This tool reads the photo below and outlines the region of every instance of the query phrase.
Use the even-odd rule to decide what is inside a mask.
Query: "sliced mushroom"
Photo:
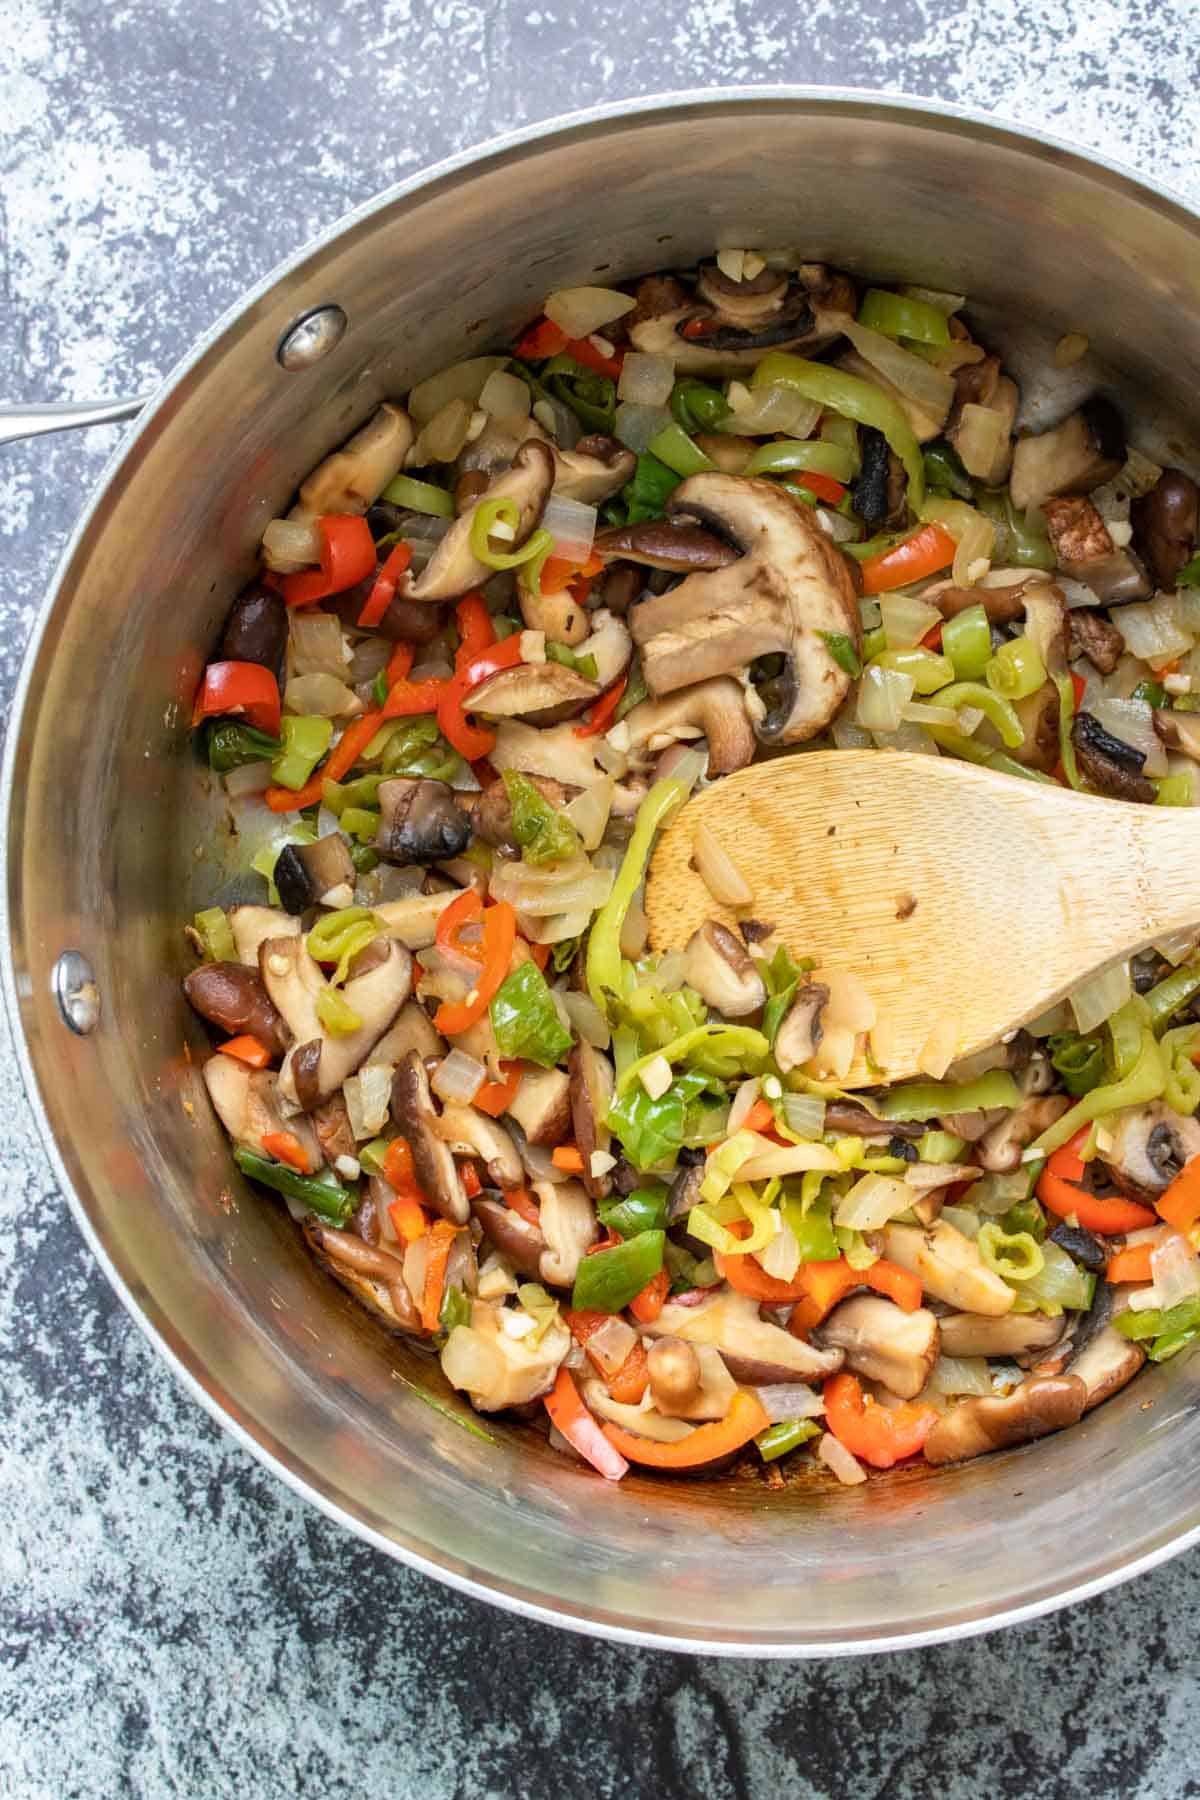
[[[472,839],[471,819],[456,802],[453,790],[447,782],[428,778],[395,777],[381,783],[378,792],[381,815],[373,846],[383,860],[405,867],[445,862],[461,855]]]
[[[513,542],[518,548],[538,525],[554,483],[555,457],[550,447],[531,437],[518,448],[511,467],[491,480],[485,492],[452,523],[421,575],[401,588],[401,597],[417,602],[454,600],[490,579],[495,571],[475,556],[470,543],[472,525],[480,503],[506,498],[517,507],[519,516]]]
[[[259,949],[267,938],[301,934],[300,921],[277,908],[251,905],[241,905],[232,908],[228,916],[239,960],[242,964],[257,971],[259,967]]]
[[[349,907],[353,902],[356,873],[347,841],[340,832],[334,830],[310,845],[286,844],[279,852],[273,877],[281,902],[290,915],[301,915],[312,905],[321,904],[331,908]]]
[[[817,263],[798,268],[786,301],[753,330],[737,324],[721,307],[692,298],[673,277],[649,277],[638,285],[638,309],[625,320],[634,349],[671,357],[679,374],[728,374],[753,367],[768,349],[785,349],[813,354],[831,345],[841,333],[845,318],[853,315],[856,300],[852,282]],[[709,327],[701,337],[682,336],[683,326],[700,318]],[[750,297],[761,304],[764,295]]]
[[[569,648],[576,649],[585,641],[590,629],[590,615],[568,587],[545,594],[521,586],[518,591],[520,609],[524,623],[531,631],[542,631],[548,641],[564,644]]]
[[[883,1255],[919,1277],[927,1294],[961,1310],[997,1317],[1009,1313],[1015,1301],[1014,1290],[986,1267],[974,1242],[942,1219],[925,1228],[890,1223],[882,1229]]]
[[[848,1368],[878,1382],[903,1399],[911,1399],[923,1390],[939,1352],[939,1328],[934,1314],[923,1307],[907,1313],[886,1298],[865,1294],[847,1299],[835,1308],[812,1337],[821,1344],[844,1350]]]
[[[306,1161],[305,1173],[314,1174],[322,1165],[322,1154],[315,1130],[304,1116],[285,1118],[279,1107],[277,1075],[269,1071],[253,1071],[237,1060],[217,1053],[204,1065],[203,1074],[209,1097],[223,1125],[235,1142],[246,1145],[267,1157],[272,1153],[265,1148],[263,1139],[276,1133],[289,1132],[299,1142]]]
[[[357,1161],[357,1144],[351,1124],[346,1100],[340,1090],[313,1110],[311,1117],[325,1162],[335,1167],[340,1157]]]
[[[719,569],[737,560],[740,552],[725,540],[700,526],[662,519],[612,527],[597,534],[594,545],[595,553],[606,559],[619,559],[646,567],[680,573]]]
[[[440,1216],[463,1225],[469,1216],[469,1202],[450,1149],[440,1130],[440,1122],[434,1106],[424,1065],[416,1052],[412,1050],[397,1067],[393,1078],[391,1102],[392,1116],[410,1146],[416,1180]]]
[[[994,1173],[1015,1170],[1020,1164],[1023,1150],[1074,1103],[1068,1095],[1040,1095],[1025,1100],[1009,1111],[978,1140],[978,1158],[983,1168]]]
[[[1090,712],[1076,713],[1072,726],[1072,737],[1079,769],[1092,790],[1109,797],[1145,804],[1153,804],[1158,794],[1152,782],[1142,774],[1146,754],[1109,733]]]
[[[737,1392],[737,1384],[720,1352],[711,1345],[691,1345],[679,1339],[659,1339],[650,1346],[647,1357],[650,1392],[655,1410],[660,1417],[698,1422],[719,1420],[726,1417]],[[695,1362],[696,1383],[687,1391],[688,1358]]]
[[[552,1147],[562,1143],[570,1131],[572,1122],[570,1080],[563,1070],[527,1068],[514,1098],[507,1110],[508,1116],[518,1123],[529,1145]]]
[[[633,1434],[655,1442],[666,1443],[681,1442],[693,1434],[695,1427],[683,1419],[666,1416],[653,1408],[649,1409],[617,1402],[612,1399],[606,1384],[598,1378],[588,1377],[582,1381],[582,1392],[589,1411]]]
[[[1025,767],[1048,773],[1057,765],[1061,749],[1059,737],[1060,701],[1058,692],[1052,681],[1047,680],[1044,685],[1013,705],[1024,736],[1023,742],[1008,752]]]
[[[1011,1395],[975,1397],[958,1404],[938,1421],[924,1444],[925,1459],[934,1466],[961,1460],[1030,1441],[1077,1422],[1085,1407],[1088,1393],[1084,1381],[1074,1374],[1028,1378]]]
[[[326,458],[300,487],[298,500],[288,517],[307,520],[334,513],[363,515],[395,475],[400,472],[415,435],[408,413],[398,406],[385,402],[365,425],[349,439],[343,447]]]
[[[845,1361],[841,1349],[821,1349],[760,1318],[757,1301],[727,1288],[694,1307],[667,1302],[657,1319],[642,1328],[652,1338],[675,1337],[696,1345],[710,1344],[719,1350],[734,1380],[757,1383],[803,1379],[835,1373]]]
[[[624,722],[631,752],[643,750],[653,741],[686,726],[698,729],[708,742],[710,775],[728,774],[748,765],[755,755],[756,741],[740,685],[732,677],[722,676],[699,682],[663,699],[647,699],[631,709]]]
[[[668,1217],[672,1223],[683,1217],[696,1205],[701,1203],[703,1198],[701,1190],[705,1176],[704,1161],[689,1163],[681,1162],[670,1184],[668,1199]]]
[[[442,912],[456,899],[461,890],[451,889],[445,891],[418,895],[403,899],[378,903],[372,909],[375,916],[382,921],[388,935],[414,951],[432,946],[435,940],[437,924]]]
[[[1019,439],[1013,453],[1010,490],[1014,506],[1023,512],[1053,495],[1089,493],[1119,473],[1126,456],[1125,430],[1119,416],[1110,403],[1096,396],[1052,430]]]
[[[1029,583],[1023,581],[992,587],[961,588],[951,583],[943,587],[932,586],[927,595],[930,602],[937,606],[944,619],[952,618],[973,605],[982,605],[991,625],[1011,625],[1025,616],[1025,594]],[[1034,585],[1046,585],[1041,581]]]
[[[1140,1370],[1147,1358],[1144,1346],[1127,1339],[1113,1324],[1108,1324],[1092,1336],[1067,1365],[1067,1373],[1081,1381],[1086,1389],[1085,1411],[1089,1411],[1128,1383]]]
[[[1090,1271],[1098,1274],[1104,1271],[1108,1258],[1104,1245],[1093,1233],[1077,1225],[1064,1223],[1058,1225],[1049,1235],[1049,1241],[1056,1244],[1077,1262]]]
[[[203,963],[183,980],[184,992],[196,1012],[232,1036],[245,1032],[253,1036],[275,1057],[284,1055],[291,1042],[291,1035],[285,1022],[270,999],[257,970],[232,962]]]
[[[684,977],[711,1009],[728,1018],[742,1018],[761,1010],[767,997],[765,984],[757,965],[738,936],[717,920],[709,920],[691,936],[685,950]]]
[[[705,473],[683,481],[666,504],[668,517],[694,517],[724,534],[744,552],[738,561],[720,570],[690,575],[670,593],[643,601],[630,612],[630,629],[641,650],[643,674],[653,695],[663,694],[724,673],[767,654],[783,654],[778,701],[755,728],[766,744],[805,742],[824,728],[848,694],[851,678],[830,651],[830,635],[861,645],[861,630],[854,583],[845,557],[824,533],[811,509],[797,504],[770,482]]]
[[[457,1326],[450,1334],[441,1353],[442,1370],[452,1385],[467,1392],[477,1411],[488,1412],[524,1405],[548,1391],[572,1342],[569,1330],[558,1318],[550,1323],[535,1344],[527,1337],[513,1338],[503,1329],[504,1308],[477,1300],[472,1307],[471,1326]]]
[[[510,1189],[522,1186],[525,1178],[522,1162],[513,1139],[496,1121],[472,1106],[447,1102],[436,1120],[436,1128],[456,1155],[477,1157],[483,1163],[489,1185],[501,1189]]]
[[[612,437],[596,434],[582,438],[572,449],[555,449],[554,493],[584,504],[598,506],[618,492],[634,476],[637,460],[636,455]]]
[[[268,939],[260,951],[262,976],[269,995],[291,1029],[296,1040],[280,1071],[280,1093],[308,1111],[330,1097],[360,1066],[394,1020],[412,988],[412,958],[399,944],[388,939],[366,947],[374,954],[373,965],[351,975],[341,991],[346,1004],[362,1023],[346,1036],[332,1036],[325,1030],[316,1012],[316,997],[326,984],[301,939]]]
[[[568,1058],[568,1071],[575,1141],[582,1159],[581,1183],[592,1200],[605,1200],[611,1191],[611,1178],[608,1173],[592,1174],[591,1162],[593,1154],[610,1154],[611,1136],[606,1121],[614,1090],[613,1066],[606,1056],[581,1038],[573,1047]]]
[[[1200,486],[1178,468],[1165,468],[1151,492],[1132,500],[1130,512],[1134,544],[1148,567],[1157,587],[1168,590],[1174,589],[1179,570],[1191,559],[1200,529]]]
[[[590,613],[591,632],[580,647],[580,657],[591,657],[595,667],[595,680],[602,690],[610,686],[629,666],[633,653],[632,638],[623,619],[601,606]]]
[[[775,322],[784,311],[790,285],[788,272],[764,268],[754,277],[735,280],[724,274],[716,263],[701,265],[697,273],[696,291],[700,298],[708,302],[721,322],[745,331],[760,331]]]
[[[1156,735],[1169,748],[1200,762],[1200,715],[1177,712],[1166,709],[1155,709],[1153,719]]]
[[[464,710],[489,717],[522,718],[532,725],[554,725],[577,715],[600,695],[600,685],[558,662],[521,664],[498,672],[479,684],[463,701]]]
[[[1153,1101],[1143,1106],[1125,1110],[1105,1121],[1112,1143],[1101,1155],[1116,1185],[1129,1197],[1151,1203],[1200,1151],[1200,1119],[1181,1116],[1162,1101]]]
[[[815,1055],[823,1037],[822,1014],[830,998],[830,988],[823,983],[807,982],[799,987],[779,1027],[774,1044],[774,1054],[780,1070],[786,1073],[808,1061]]]
[[[1147,599],[1153,592],[1153,585],[1138,559],[1130,552],[1116,547],[1102,517],[1089,500],[1078,496],[1047,499],[1041,505],[1061,572],[1087,585],[1103,604],[1116,604]]]
[[[573,1283],[581,1261],[588,1248],[597,1240],[598,1228],[594,1206],[582,1184],[574,1181],[552,1182],[534,1182],[534,1195],[539,1205],[541,1230],[546,1246],[540,1262],[540,1279],[549,1286],[570,1287]]]
[[[541,1260],[547,1251],[546,1242],[541,1230],[501,1202],[483,1197],[478,1197],[471,1201],[471,1213],[477,1218],[485,1236],[516,1270],[534,1280],[540,1280]]]
[[[413,1049],[423,1060],[444,1056],[446,1048],[445,1043],[418,1001],[409,999],[401,1009],[394,1023],[378,1042],[365,1060],[365,1065],[396,1065]]]
[[[286,605],[278,592],[255,581],[236,598],[227,620],[218,652],[218,660],[256,663],[279,675],[288,638],[288,615]]]
[[[1124,651],[1124,639],[1119,629],[1101,613],[1089,608],[1070,608],[1067,617],[1069,640],[1069,653],[1072,658],[1085,656],[1100,674],[1113,674]]]
[[[1029,1352],[1048,1348],[1058,1342],[1064,1332],[1065,1314],[1052,1319],[1043,1313],[1009,1314],[1003,1317],[989,1317],[963,1311],[942,1317],[939,1323],[942,1354],[955,1358],[990,1357],[1015,1357]]]
[[[369,1245],[354,1233],[328,1227],[314,1215],[307,1215],[302,1224],[303,1233],[318,1263],[331,1274],[364,1306],[387,1325],[408,1335],[423,1335],[419,1315],[404,1278],[404,1266],[401,1258],[378,1246]]]
[[[866,1107],[847,1100],[832,1100],[826,1105],[825,1124],[827,1130],[874,1138],[897,1138],[903,1141],[914,1142],[924,1135],[926,1128],[924,1124],[911,1122],[890,1122],[876,1118]]]

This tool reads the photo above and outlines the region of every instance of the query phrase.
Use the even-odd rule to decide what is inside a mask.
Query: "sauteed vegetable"
[[[187,931],[198,960],[183,987],[218,1039],[203,1076],[244,1175],[285,1200],[318,1261],[388,1328],[424,1343],[478,1411],[536,1415],[556,1447],[616,1481],[634,1464],[666,1472],[724,1468],[738,1454],[774,1485],[812,1458],[845,1484],[911,1459],[948,1463],[1058,1430],[1200,1334],[1200,947],[1189,934],[1095,976],[1029,1029],[963,1062],[934,1029],[920,1080],[888,1085],[888,1026],[852,967],[815,968],[783,919],[762,919],[741,870],[707,827],[694,840],[714,914],[680,954],[652,955],[639,896],[657,831],[694,790],[762,756],[833,744],[963,757],[999,772],[1150,805],[1200,804],[1200,488],[1127,445],[1119,413],[1099,392],[1048,431],[1019,431],[1019,388],[973,331],[962,295],[868,285],[787,252],[727,251],[693,271],[556,291],[513,346],[454,364],[385,405],[307,478],[288,514],[265,529],[260,576],[236,601],[195,700],[196,741],[226,792],[244,859],[243,903],[206,908]],[[865,1055],[878,1085],[850,1095],[841,1083]],[[1072,333],[1059,362],[1087,351]]]

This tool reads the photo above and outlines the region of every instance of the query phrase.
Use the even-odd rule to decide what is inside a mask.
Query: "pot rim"
[[[523,1618],[607,1641],[679,1653],[777,1661],[865,1655],[951,1642],[1035,1619],[1108,1590],[1200,1543],[1200,1525],[1184,1530],[1083,1582],[983,1617],[830,1645],[666,1634],[545,1604],[524,1588],[467,1575],[414,1543],[384,1535],[339,1507],[231,1415],[221,1393],[208,1387],[186,1354],[171,1344],[104,1247],[67,1169],[47,1117],[20,1006],[13,950],[9,896],[18,849],[10,832],[18,752],[28,717],[35,711],[34,671],[69,569],[128,456],[195,367],[246,313],[330,245],[385,208],[476,168],[512,159],[528,147],[578,139],[622,121],[758,108],[904,118],[1095,174],[1200,235],[1200,211],[1167,186],[1099,152],[1085,151],[1054,134],[936,99],[858,88],[773,85],[675,90],[569,112],[484,140],[394,184],[343,215],[268,272],[222,313],[172,368],[101,471],[57,562],[22,659],[10,713],[0,781],[0,829],[6,849],[7,876],[0,890],[0,980],[25,1094],[55,1177],[86,1243],[128,1314],[185,1390],[233,1440],[303,1500],[380,1552],[454,1589]]]

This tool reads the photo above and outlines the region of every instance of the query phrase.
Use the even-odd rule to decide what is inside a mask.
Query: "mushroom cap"
[[[1084,1381],[1074,1374],[1030,1378],[1008,1396],[983,1396],[964,1401],[942,1417],[931,1431],[923,1450],[927,1461],[935,1465],[962,1460],[997,1449],[1027,1442],[1076,1422],[1084,1410],[1088,1393]]]
[[[441,1134],[424,1065],[417,1051],[411,1051],[396,1068],[393,1078],[391,1100],[392,1116],[409,1143],[417,1182],[441,1216],[458,1224],[466,1223],[470,1212],[468,1199],[448,1144]]]
[[[378,794],[381,811],[374,847],[382,859],[404,866],[445,862],[461,855],[471,841],[472,829],[470,818],[458,805],[449,783],[426,777],[393,777],[381,783]]]
[[[471,527],[478,507],[483,500],[509,499],[520,512],[514,542],[518,547],[538,524],[553,486],[555,475],[555,455],[548,445],[531,436],[517,450],[510,468],[493,478],[484,492],[455,519],[420,576],[400,588],[401,597],[420,602],[454,600],[490,579],[495,570],[478,560],[470,546]]]
[[[849,1298],[835,1308],[813,1336],[822,1344],[844,1349],[848,1367],[882,1384],[902,1399],[912,1399],[923,1389],[939,1353],[939,1323],[932,1312],[923,1307],[907,1312],[887,1299],[870,1293]]]
[[[574,716],[596,699],[600,691],[599,684],[558,662],[547,661],[543,663],[520,664],[492,675],[470,692],[463,701],[464,710],[496,718],[521,718],[534,725],[552,725]]]
[[[718,569],[736,560],[740,552],[725,540],[700,526],[674,522],[664,519],[611,527],[597,534],[593,546],[595,553],[607,560],[616,559],[670,572]]]
[[[708,920],[690,938],[685,949],[685,978],[711,1008],[727,1018],[742,1018],[757,1012],[766,1002],[766,987],[757,965],[738,936],[717,920]]]
[[[716,676],[659,698],[648,698],[631,709],[625,720],[630,750],[637,751],[646,747],[656,737],[681,726],[694,726],[702,732],[709,749],[709,772],[713,775],[729,774],[751,763],[757,745],[740,684],[730,676]]]
[[[200,965],[185,977],[183,984],[185,994],[196,1011],[230,1035],[249,1032],[275,1056],[283,1056],[291,1042],[291,1034],[284,1020],[272,1002],[257,970],[238,962],[213,962]]]
[[[719,1350],[735,1380],[762,1382],[796,1380],[836,1373],[844,1362],[844,1352],[835,1348],[824,1349],[805,1342],[759,1316],[758,1301],[727,1288],[696,1307],[667,1302],[656,1320],[642,1327],[649,1337],[676,1337],[697,1346],[708,1344]]]

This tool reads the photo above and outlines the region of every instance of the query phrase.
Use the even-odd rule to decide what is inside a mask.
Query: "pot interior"
[[[233,595],[250,574],[261,531],[312,465],[385,399],[446,363],[502,342],[537,312],[548,288],[693,263],[719,245],[789,246],[853,271],[968,293],[977,331],[1022,382],[1024,422],[1050,422],[1098,386],[1116,396],[1138,446],[1196,470],[1200,455],[1184,409],[1200,395],[1200,234],[1189,215],[1117,174],[987,125],[866,100],[756,95],[668,105],[577,123],[489,154],[381,202],[285,272],[212,335],[139,428],[69,552],[31,661],[10,755],[9,901],[16,1005],[46,1123],[88,1232],[133,1308],[218,1414],[318,1502],[377,1543],[448,1578],[568,1624],[660,1641],[759,1653],[827,1653],[957,1633],[1073,1596],[1167,1552],[1200,1525],[1179,1469],[1200,1450],[1193,1372],[1182,1361],[1156,1369],[1060,1438],[929,1476],[916,1471],[851,1490],[629,1478],[616,1489],[556,1454],[529,1429],[475,1420],[426,1356],[391,1339],[313,1265],[284,1209],[240,1183],[198,1075],[207,1040],[178,989],[190,958],[179,927],[199,907],[230,896],[230,829],[219,790],[189,748],[188,713],[200,667]],[[313,370],[286,374],[274,359],[279,336],[301,312],[331,300],[350,316],[343,342]],[[52,996],[52,965],[68,948],[88,956],[101,994],[101,1025],[86,1039],[66,1030]],[[1091,340],[1083,363],[1055,373],[1051,348],[1069,330]]]

